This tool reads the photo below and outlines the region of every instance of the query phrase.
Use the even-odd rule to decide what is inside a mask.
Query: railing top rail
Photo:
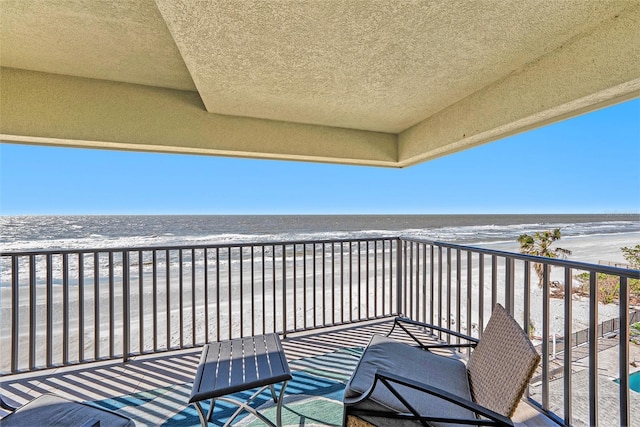
[[[180,245],[164,246],[146,246],[91,248],[59,249],[52,249],[21,251],[0,251],[0,256],[22,256],[37,255],[60,254],[73,254],[82,253],[86,254],[99,253],[107,253],[147,251],[182,250],[200,249],[265,247],[274,246],[286,246],[312,244],[346,243],[361,242],[386,241],[399,240],[398,236],[381,236],[375,237],[340,239],[306,240],[294,240],[258,242],[235,242],[215,244]]]
[[[378,236],[374,237],[341,239],[305,240],[255,242],[236,242],[216,244],[208,244],[186,245],[97,248],[58,249],[20,251],[0,251],[0,257],[15,256],[78,254],[111,253],[127,252],[205,249],[247,248],[256,247],[285,246],[316,244],[329,244],[399,240],[425,244],[465,251],[470,251],[487,255],[503,257],[570,268],[587,271],[592,271],[631,278],[640,279],[640,270],[627,269],[619,267],[553,258],[535,256],[518,253],[472,246],[416,238],[392,236]]]
[[[420,243],[454,249],[464,251],[471,251],[484,254],[505,257],[538,263],[544,263],[556,266],[588,271],[595,271],[601,273],[637,279],[640,279],[640,270],[636,270],[590,263],[554,258],[543,257],[511,252],[457,244],[441,242],[423,239],[411,238],[406,238],[402,237],[401,240],[411,242]]]

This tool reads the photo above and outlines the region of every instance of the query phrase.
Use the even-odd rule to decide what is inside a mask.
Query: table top
[[[290,380],[292,376],[278,334],[268,334],[210,343],[204,346],[200,362],[194,383],[189,403],[223,396],[237,392]]]

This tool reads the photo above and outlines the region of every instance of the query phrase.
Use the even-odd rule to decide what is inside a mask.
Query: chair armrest
[[[91,418],[85,422],[78,427],[100,427],[100,420],[99,420],[95,418]]]
[[[4,398],[1,394],[0,397],[0,408],[7,410],[12,412],[16,410],[18,407],[12,405],[7,402],[6,398]]]
[[[360,402],[370,397],[379,382],[383,384],[407,409],[413,416],[378,411],[374,411],[350,409],[350,413],[356,414],[386,416],[392,418],[403,418],[428,422],[433,421],[455,423],[482,425],[488,425],[504,427],[514,427],[513,422],[508,418],[474,402],[451,393],[444,390],[384,371],[378,370],[375,375],[374,383],[367,393],[356,401],[350,403],[349,406]],[[444,400],[460,406],[485,418],[480,418],[471,420],[467,419],[457,419],[437,417],[431,417],[426,414],[419,414],[402,396],[391,384],[396,384],[406,386],[418,391],[433,395]]]
[[[394,320],[394,324],[387,336],[390,336],[396,327],[397,326],[401,329],[418,344],[419,347],[423,349],[438,348],[448,348],[469,347],[473,348],[478,344],[479,339],[455,331],[431,324],[417,321],[404,317],[396,317]],[[455,344],[425,344],[406,327],[402,324],[405,323],[427,329],[439,331],[463,339],[467,341],[467,342]]]

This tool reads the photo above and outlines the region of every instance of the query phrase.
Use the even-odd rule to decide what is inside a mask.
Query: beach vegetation
[[[597,273],[596,282],[598,290],[598,301],[604,304],[614,303],[619,301],[620,291],[620,281],[618,276],[601,273]],[[580,296],[589,296],[589,290],[590,274],[586,272],[575,275],[575,277],[581,284],[574,288],[574,293]],[[636,279],[630,279],[627,281],[629,288],[629,299],[631,305],[640,305],[640,280]]]
[[[598,301],[602,303],[607,304],[619,301],[620,293],[620,277],[603,273],[597,273],[596,282],[598,290]],[[635,269],[640,269],[640,244],[633,247],[622,247],[621,250],[625,259],[629,264],[630,268]],[[574,288],[574,293],[583,296],[588,296],[590,287],[590,274],[586,272],[575,275],[575,277],[580,283],[579,287]],[[627,281],[629,288],[629,299],[631,305],[640,305],[640,280],[636,279],[630,279]]]
[[[621,250],[625,259],[630,265],[632,269],[640,270],[640,244],[633,247],[622,247]]]
[[[630,337],[630,341],[634,343],[635,344],[640,344],[640,322],[637,322],[630,325],[629,333]]]
[[[532,235],[524,234],[520,235],[517,240],[520,245],[520,252],[524,254],[552,258],[566,258],[566,256],[572,254],[570,250],[552,246],[555,242],[561,239],[561,232],[559,228],[552,230],[548,230],[541,232],[536,232]],[[539,279],[538,284],[541,289],[543,287],[544,275],[544,266],[540,263],[534,263],[533,267]],[[549,265],[549,272],[551,268]]]

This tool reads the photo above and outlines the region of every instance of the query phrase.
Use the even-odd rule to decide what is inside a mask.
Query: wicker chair
[[[400,317],[394,321],[394,330],[397,325],[417,341],[418,348],[381,336],[373,336],[345,389],[344,402],[344,425],[355,427],[375,425],[382,426],[416,426],[489,425],[508,426],[513,425],[510,420],[540,360],[539,356],[525,332],[501,305],[497,304],[480,340],[450,330]],[[424,345],[410,330],[412,325],[427,329],[432,333],[439,331],[466,340],[459,344],[448,344],[440,342],[433,345]],[[456,358],[435,354],[429,350],[435,347],[469,347],[473,348],[467,364]]]

